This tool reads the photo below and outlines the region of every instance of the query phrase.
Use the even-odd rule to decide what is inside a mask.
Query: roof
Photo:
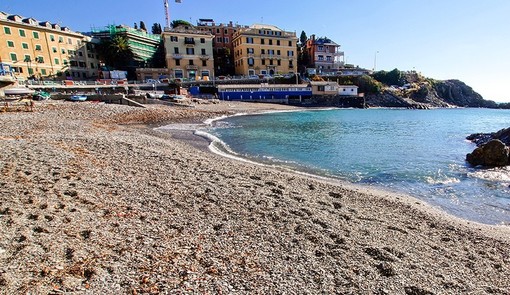
[[[315,40],[315,44],[320,45],[327,45],[325,44],[334,45],[339,45],[330,39],[326,37],[322,37],[320,38],[319,38]]]
[[[273,25],[261,24],[254,24],[250,26],[250,28],[257,29],[266,29],[276,31],[282,31],[283,33],[283,30]]]

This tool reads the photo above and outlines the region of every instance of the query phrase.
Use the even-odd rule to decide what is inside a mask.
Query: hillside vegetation
[[[475,107],[498,108],[509,108],[509,104],[498,104],[493,101],[483,99],[483,97],[463,82],[458,80],[437,80],[425,77],[414,71],[408,71],[406,72],[395,69],[391,71],[380,71],[376,72],[371,75],[357,76],[352,76],[330,77],[327,79],[336,81],[340,84],[345,85],[358,85],[360,93],[364,93],[367,106],[372,107],[396,107],[419,108],[444,107]]]

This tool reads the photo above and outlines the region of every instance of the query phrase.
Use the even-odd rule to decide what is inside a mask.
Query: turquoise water
[[[510,110],[464,109],[410,110],[376,109],[343,109],[332,110],[270,113],[266,114],[232,117],[216,122],[215,127],[208,131],[222,141],[225,150],[230,150],[238,155],[255,161],[287,166],[310,173],[342,179],[352,182],[410,194],[461,218],[491,224],[510,224],[510,169],[474,169],[465,164],[465,155],[474,149],[475,145],[465,140],[466,135],[479,132],[493,132],[510,126]]]

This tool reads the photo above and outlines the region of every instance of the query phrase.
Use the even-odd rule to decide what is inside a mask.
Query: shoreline
[[[501,222],[499,223],[487,223],[455,215],[449,212],[438,204],[430,203],[423,199],[406,192],[400,191],[396,188],[387,187],[380,185],[372,186],[365,184],[352,182],[333,175],[319,174],[305,167],[297,165],[288,165],[270,160],[266,161],[259,161],[240,155],[231,149],[222,141],[215,136],[199,127],[200,126],[210,126],[213,122],[229,118],[230,117],[260,115],[272,113],[287,112],[318,111],[326,111],[338,108],[315,108],[317,109],[277,110],[269,111],[262,109],[257,111],[236,113],[208,119],[201,124],[190,124],[198,128],[191,128],[188,130],[190,134],[181,139],[191,144],[194,142],[193,138],[200,138],[209,142],[208,147],[203,150],[234,160],[264,167],[298,174],[303,176],[321,180],[334,185],[347,186],[357,190],[367,190],[380,195],[398,195],[402,197],[410,198],[412,202],[423,202],[432,209],[439,211],[438,214],[445,214],[447,218],[458,219],[461,223],[468,224],[476,224],[484,226],[508,227],[510,232],[510,223]],[[180,132],[177,130],[160,128],[167,132]],[[214,145],[216,144],[221,145],[223,149]],[[181,124],[169,124],[168,126],[177,125]]]
[[[60,103],[38,104],[35,113],[0,114],[1,138],[0,170],[3,176],[0,186],[0,286],[7,293],[81,292],[86,293],[255,293],[349,293],[412,294],[479,293],[505,294],[510,288],[509,228],[480,225],[458,220],[419,201],[407,199],[400,195],[376,192],[339,183],[335,184],[290,172],[236,161],[203,150],[150,127],[165,122],[195,122],[236,110],[265,107],[242,104],[222,105],[196,110],[185,110],[156,106],[144,110],[124,106]]]

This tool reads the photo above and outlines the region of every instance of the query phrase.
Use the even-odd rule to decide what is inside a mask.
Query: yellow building
[[[213,40],[214,36],[208,32],[199,31],[192,27],[180,26],[170,30],[164,30],[163,35],[167,66],[170,78],[194,80],[207,80],[212,79],[214,69],[213,46]]]
[[[91,78],[98,78],[99,60],[95,50],[95,45],[89,37],[49,22],[40,22],[32,18],[24,18],[18,15],[10,15],[0,11],[0,62],[11,66],[17,79],[21,81],[30,78],[43,79],[48,78],[84,80]]]
[[[233,44],[234,42],[234,54],[235,72],[239,75],[270,75],[292,73],[296,72],[297,64],[297,38],[295,32],[287,32],[271,25],[265,25],[257,24],[246,28],[240,28],[234,35]]]

